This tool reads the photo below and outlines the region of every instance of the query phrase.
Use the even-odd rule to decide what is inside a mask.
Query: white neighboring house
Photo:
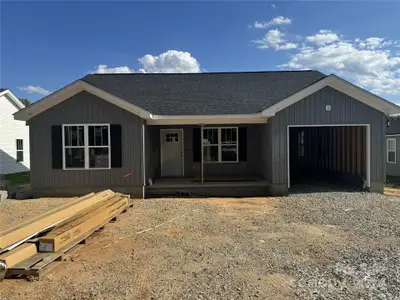
[[[14,120],[14,113],[25,107],[25,105],[8,89],[0,89],[0,174],[9,174],[29,171],[30,167],[29,135],[29,127],[22,121]]]

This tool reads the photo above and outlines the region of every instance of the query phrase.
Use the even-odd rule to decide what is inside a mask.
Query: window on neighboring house
[[[390,163],[396,163],[396,139],[387,139],[387,162]]]
[[[204,128],[203,130],[204,162],[208,163],[233,162],[238,162],[239,153],[238,148],[238,127],[223,127],[221,128]]]
[[[298,132],[298,156],[303,157],[304,157],[304,130],[302,130]]]
[[[19,162],[23,162],[24,158],[23,160],[23,139],[16,139],[16,161]]]
[[[109,169],[111,161],[110,152],[110,124],[79,124],[77,125],[63,125],[63,169]]]

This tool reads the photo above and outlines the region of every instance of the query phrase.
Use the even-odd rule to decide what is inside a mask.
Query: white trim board
[[[249,114],[199,115],[177,115],[173,116],[163,115],[153,115],[148,111],[109,93],[82,80],[78,80],[51,94],[45,97],[39,101],[14,114],[15,119],[25,121],[64,101],[74,95],[82,91],[86,91],[95,95],[103,99],[147,120],[148,125],[190,124],[216,124],[265,123],[268,117],[275,116],[276,113],[301,100],[327,86],[329,86],[363,103],[388,115],[400,114],[400,107],[382,98],[352,84],[334,75],[330,75],[302,90],[284,99],[259,113]]]
[[[181,133],[181,148],[182,172],[182,176],[183,178],[185,173],[184,156],[184,132],[183,128],[176,128],[172,129],[160,129],[160,159],[161,177],[163,177],[164,176],[163,171],[163,148],[162,150],[163,144],[163,132],[175,132],[180,131]]]
[[[317,125],[288,125],[287,128],[287,165],[287,185],[290,189],[290,128],[299,127],[361,127],[361,126],[366,128],[366,173],[367,187],[370,187],[371,181],[371,146],[370,137],[371,133],[370,128],[370,124],[321,124]]]
[[[7,95],[10,99],[13,104],[19,109],[24,109],[25,107],[25,105],[13,94],[11,90],[7,89],[0,93],[0,97],[4,95]]]
[[[166,116],[163,119],[162,116],[153,116],[158,118],[156,119],[151,119],[147,120],[147,125],[192,125],[207,124],[211,125],[226,124],[262,124],[268,123],[268,118],[264,117],[260,114],[250,114],[248,115],[210,115],[204,116],[200,115],[192,116]]]

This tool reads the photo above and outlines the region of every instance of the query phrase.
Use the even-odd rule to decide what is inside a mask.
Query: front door
[[[183,176],[183,129],[175,129],[171,130],[161,130],[161,176],[166,177],[176,177]]]

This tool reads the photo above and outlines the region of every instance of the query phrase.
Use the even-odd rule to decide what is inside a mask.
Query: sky
[[[171,72],[205,72],[291,70],[315,69],[327,74],[333,73],[389,100],[400,104],[400,2],[382,2],[341,1],[327,2],[304,1],[240,2],[235,1],[207,2],[166,2],[106,1],[72,2],[0,1],[0,87],[9,88],[19,97],[35,101],[90,73]]]

